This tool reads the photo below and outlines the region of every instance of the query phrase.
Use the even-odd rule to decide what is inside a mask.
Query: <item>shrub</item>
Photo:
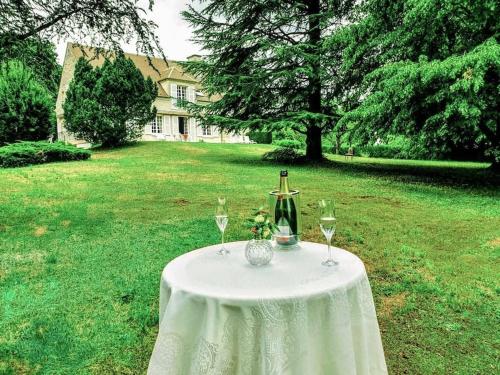
[[[302,162],[304,159],[304,154],[295,150],[296,149],[279,147],[274,150],[268,152],[263,155],[262,160],[269,161],[281,163],[290,163],[290,164]]]
[[[33,164],[39,164],[60,161],[83,160],[88,159],[91,155],[90,151],[78,148],[74,146],[58,142],[54,143],[42,142],[22,142],[11,144],[0,148],[0,167],[6,168],[9,167],[18,167]]]
[[[76,65],[73,79],[69,86],[63,106],[66,129],[77,137],[93,144],[100,144],[105,147],[113,147],[123,145],[138,138],[143,134],[144,126],[156,116],[156,108],[152,105],[157,95],[157,87],[150,77],[145,78],[131,60],[123,57],[118,57],[112,61],[106,60],[102,66],[94,69],[86,59],[81,57]]]
[[[299,150],[304,148],[304,144],[301,142],[297,140],[289,139],[281,139],[283,140],[278,140],[272,143],[275,145],[282,148],[289,148]]]
[[[51,121],[53,121],[53,115],[54,101],[51,95],[44,85],[37,81],[32,72],[19,61],[12,60],[0,64],[0,145],[6,143],[10,143],[22,140],[36,140],[47,139],[51,128]]]
[[[358,153],[365,157],[382,158],[398,158],[401,151],[401,149],[397,147],[393,146],[385,145],[368,145],[357,148]]]
[[[323,140],[322,145],[322,152],[327,153],[335,153],[335,150],[333,145],[328,141],[327,140]]]
[[[250,140],[256,143],[261,144],[270,144],[272,141],[272,134],[271,132],[257,131],[250,131],[248,134]]]
[[[381,144],[379,145],[371,145],[363,146],[355,148],[357,155],[368,157],[379,158],[402,159],[428,159],[431,155],[423,148],[418,145],[405,145],[399,146],[388,144]]]

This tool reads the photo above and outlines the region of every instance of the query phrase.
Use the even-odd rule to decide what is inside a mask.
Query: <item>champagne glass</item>
[[[228,221],[228,212],[227,208],[226,199],[222,197],[219,197],[217,205],[215,211],[215,220],[218,227],[221,232],[221,248],[217,253],[220,255],[224,255],[229,254],[229,250],[225,249],[224,244],[224,234]]]
[[[333,260],[331,250],[331,242],[336,230],[336,221],[335,210],[334,206],[333,201],[329,200],[319,200],[320,217],[319,224],[322,232],[327,240],[328,248],[328,259],[322,262],[322,265],[330,267],[338,264],[338,261]]]

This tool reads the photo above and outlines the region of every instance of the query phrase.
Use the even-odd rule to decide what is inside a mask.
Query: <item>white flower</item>
[[[265,219],[263,215],[257,215],[255,218],[255,222],[258,223],[262,223],[266,220]]]
[[[263,233],[263,237],[266,238],[270,235],[270,231],[267,227],[266,229],[264,229]]]

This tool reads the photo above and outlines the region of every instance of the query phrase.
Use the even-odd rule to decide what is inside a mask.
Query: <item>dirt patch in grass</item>
[[[34,236],[36,237],[40,237],[46,234],[48,230],[48,227],[46,226],[37,226],[34,231]]]
[[[16,360],[5,362],[0,360],[0,373],[4,374],[9,374],[11,373],[20,375],[37,373],[41,367],[40,365],[36,365],[35,367],[31,367],[27,361],[22,361]]]
[[[184,179],[184,176],[180,174],[176,174],[160,172],[155,172],[157,173],[147,173],[146,178],[150,180],[171,181],[175,181],[182,180],[183,177]]]
[[[68,227],[70,226],[71,222],[70,220],[63,220],[61,223],[62,226],[67,228]]]
[[[187,200],[183,198],[177,198],[179,199],[175,199],[174,202],[177,205],[181,206],[185,206],[189,204],[190,202]]]
[[[60,172],[65,176],[62,176],[66,178],[71,177],[81,177],[81,175],[89,173],[98,175],[107,174],[116,170],[116,169],[108,164],[104,165],[101,163],[91,163],[84,161],[79,161],[77,162],[67,162],[63,165],[59,166],[60,168]],[[37,172],[51,172],[50,165],[45,163],[44,168],[39,165]]]
[[[403,292],[405,293],[401,293],[389,296],[383,297],[380,305],[379,312],[382,316],[387,317],[391,316],[393,314],[394,310],[402,307],[405,305],[406,299],[408,292]]]
[[[7,267],[4,271],[0,270],[0,277],[3,273],[4,277],[9,271],[15,267],[23,265],[30,265],[34,263],[41,263],[46,256],[46,252],[33,251],[28,253],[7,253],[0,256],[0,262]],[[19,269],[16,270],[19,271]]]
[[[121,159],[124,157],[124,154],[119,152],[97,152],[93,153],[91,158],[95,160],[104,159],[112,160]]]
[[[498,237],[494,239],[487,242],[488,245],[492,247],[500,247],[500,237]],[[1,227],[0,230],[1,232]]]
[[[201,160],[190,159],[186,159],[184,160],[180,160],[175,162],[176,165],[191,165],[189,166],[196,165],[201,165],[203,164]]]
[[[424,268],[420,268],[419,270],[418,268],[418,273],[422,276],[424,280],[431,282],[435,282],[436,278],[435,277],[428,269]]]
[[[60,206],[63,202],[59,199],[54,199],[43,197],[24,197],[22,200],[23,205],[27,207],[32,207],[36,206],[46,208],[44,207],[49,207]]]

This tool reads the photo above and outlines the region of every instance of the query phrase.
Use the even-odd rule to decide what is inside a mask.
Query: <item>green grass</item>
[[[163,267],[173,258],[192,249],[215,243],[219,238],[212,216],[214,203],[218,195],[227,195],[231,211],[228,240],[244,239],[249,237],[242,223],[253,207],[266,200],[266,193],[276,186],[280,167],[261,162],[259,158],[269,147],[253,145],[226,145],[163,143],[144,143],[122,149],[96,152],[89,161],[51,164],[0,171],[0,373],[14,374],[35,373],[66,374],[107,373],[136,374],[145,372],[157,332],[159,279]],[[498,179],[486,173],[484,164],[466,163],[398,161],[355,158],[352,162],[333,156],[331,164],[289,167],[291,185],[303,191],[304,240],[322,241],[315,220],[315,202],[322,197],[332,197],[337,201],[339,221],[337,244],[357,254],[366,264],[373,290],[390,374],[498,374],[499,339],[497,334],[499,310],[500,196]]]

